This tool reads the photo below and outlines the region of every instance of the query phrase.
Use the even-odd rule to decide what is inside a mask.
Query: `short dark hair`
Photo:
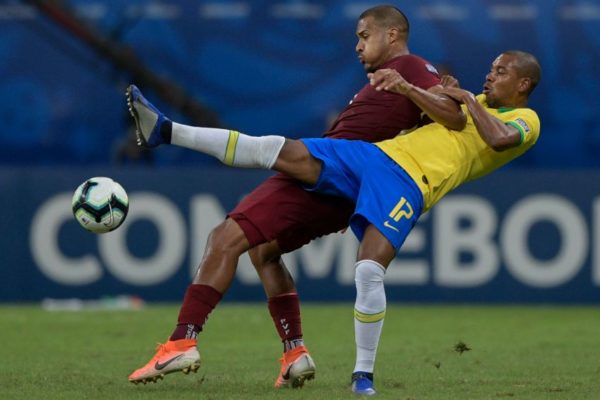
[[[541,67],[538,61],[535,56],[527,52],[522,51],[518,50],[511,50],[503,52],[503,54],[513,56],[515,57],[517,61],[516,66],[519,77],[525,77],[531,79],[531,86],[527,94],[531,94],[539,82],[541,78]]]
[[[359,17],[359,19],[363,19],[367,17],[373,17],[377,23],[386,28],[396,28],[408,38],[410,27],[408,19],[402,11],[396,7],[391,5],[379,5],[365,10]]]

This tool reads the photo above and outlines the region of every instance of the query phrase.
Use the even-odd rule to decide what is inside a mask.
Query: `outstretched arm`
[[[461,130],[465,127],[466,121],[466,117],[458,104],[449,97],[441,94],[442,87],[438,86],[434,86],[429,90],[425,90],[414,85],[405,80],[396,70],[390,69],[382,69],[368,75],[371,84],[377,90],[384,90],[400,94],[405,95],[427,114],[432,120],[454,130]]]
[[[503,151],[521,144],[521,136],[519,131],[514,127],[506,124],[486,111],[486,109],[478,102],[473,94],[465,90],[457,88],[443,88],[442,93],[449,96],[457,101],[466,105],[479,134],[482,138],[490,147],[496,151]]]

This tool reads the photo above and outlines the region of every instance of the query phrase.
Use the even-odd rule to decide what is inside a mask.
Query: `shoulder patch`
[[[432,64],[428,63],[425,66],[428,71],[434,74],[439,75],[438,71],[437,70]]]
[[[530,131],[530,129],[527,123],[521,118],[516,118],[515,122],[516,122],[523,128],[525,133],[529,133]]]

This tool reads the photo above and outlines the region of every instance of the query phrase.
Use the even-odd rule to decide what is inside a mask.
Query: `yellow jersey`
[[[419,187],[423,195],[424,211],[430,208],[446,194],[463,183],[477,178],[489,173],[522,154],[534,145],[540,134],[540,122],[536,112],[528,108],[491,108],[487,106],[485,95],[479,94],[476,99],[493,116],[518,129],[521,135],[521,143],[517,146],[498,153],[486,144],[477,131],[472,118],[465,105],[461,107],[467,118],[466,127],[461,131],[451,130],[438,123],[428,124],[408,134],[377,143],[375,144],[405,170]]]

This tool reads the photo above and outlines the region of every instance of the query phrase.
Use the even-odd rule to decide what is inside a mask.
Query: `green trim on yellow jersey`
[[[497,110],[498,113],[502,113],[512,111],[514,110],[514,108],[508,107],[499,107]]]
[[[511,126],[515,128],[519,131],[520,135],[520,140],[519,144],[523,143],[525,139],[525,133],[523,128],[521,125],[514,121],[509,121],[504,124]]]

